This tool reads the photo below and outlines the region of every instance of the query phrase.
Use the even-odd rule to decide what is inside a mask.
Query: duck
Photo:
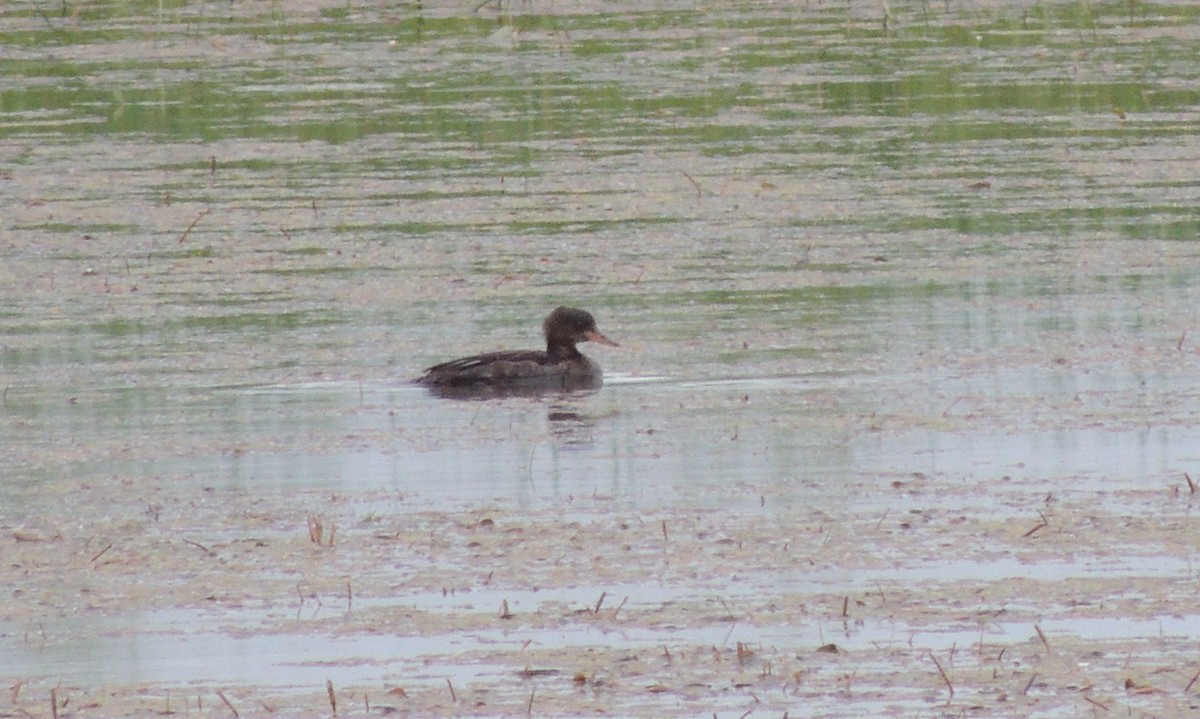
[[[544,320],[542,326],[546,350],[508,350],[463,357],[428,367],[415,383],[429,387],[435,394],[447,396],[480,397],[538,393],[552,391],[598,390],[604,381],[601,367],[579,351],[576,344],[590,342],[617,348],[618,343],[608,338],[599,331],[593,315],[581,309],[559,305]]]

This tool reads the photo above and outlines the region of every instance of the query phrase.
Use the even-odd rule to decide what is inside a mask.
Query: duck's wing
[[[544,351],[529,350],[525,351],[501,351],[460,358],[429,367],[415,382],[428,385],[463,385],[521,379],[540,374],[543,369],[552,362],[551,356]]]

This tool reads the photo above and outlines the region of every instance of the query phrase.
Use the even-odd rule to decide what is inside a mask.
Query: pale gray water
[[[863,581],[825,586],[832,593],[943,580],[970,597],[1024,568],[1039,581],[1132,577],[1186,584],[1196,529],[1189,511],[1158,504],[1197,467],[1198,147],[1195,131],[1200,13],[1188,3],[888,3],[845,3],[451,4],[431,6],[133,2],[111,7],[10,2],[0,13],[4,87],[0,92],[0,428],[0,525],[13,552],[45,550],[48,558],[9,561],[12,603],[0,633],[12,658],[0,673],[44,682],[253,683],[266,687],[321,684],[260,652],[289,636],[293,653],[336,664],[389,651],[359,627],[336,639],[267,625],[243,606],[213,612],[249,637],[210,626],[180,598],[151,608],[132,591],[118,616],[105,587],[82,594],[104,544],[124,536],[214,542],[256,530],[221,522],[296,504],[295,525],[262,530],[273,544],[303,531],[305,511],[350,520],[404,523],[411,511],[470,513],[497,506],[535,521],[570,513],[585,499],[653,523],[654,513],[727,512],[733,525],[758,508],[785,527],[809,507],[859,530],[911,513],[965,517],[952,540],[930,519],[932,558],[893,549],[892,567],[850,565]],[[476,403],[439,400],[404,382],[429,364],[472,352],[536,346],[542,316],[561,302],[588,308],[621,349],[584,347],[609,373],[595,396]],[[988,557],[966,572],[952,545],[1014,542],[1056,501],[1131,527],[1154,518],[1142,544],[1110,532],[1075,547],[1080,556]],[[1114,608],[1106,631],[1046,600],[1044,626],[1084,639],[1150,641],[1169,610],[1147,602],[1148,619]],[[160,660],[175,651],[171,632],[188,635],[196,654],[254,656],[258,674],[216,674]],[[664,604],[664,586],[690,601],[712,601],[704,583],[629,580],[631,606]],[[748,596],[803,593],[800,582],[749,571]],[[710,643],[709,629],[677,618],[679,634],[646,633],[646,643]],[[207,526],[167,530],[145,518],[189,505]],[[373,670],[339,668],[338,685],[390,681],[386,661]],[[886,633],[875,616],[846,644],[865,647]],[[962,635],[950,620],[928,647],[952,646]],[[196,581],[188,564],[144,580]],[[1121,599],[1089,585],[1098,605],[1123,608]],[[596,579],[579,592],[593,599],[607,584]],[[990,519],[1023,525],[995,536]],[[517,580],[500,591],[512,601],[526,588]],[[762,626],[738,642],[778,636]],[[323,508],[330,495],[353,509]],[[9,540],[30,530],[43,542]],[[1023,620],[1008,638],[1030,636]]]

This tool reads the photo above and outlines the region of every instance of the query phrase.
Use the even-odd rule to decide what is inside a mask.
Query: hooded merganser
[[[583,310],[559,306],[546,317],[542,325],[547,350],[501,351],[461,358],[430,367],[415,382],[428,386],[436,393],[451,396],[494,396],[506,394],[533,394],[544,391],[563,390],[595,390],[602,385],[602,369],[577,350],[576,343],[588,341],[615,347],[620,345],[598,332],[594,316]]]

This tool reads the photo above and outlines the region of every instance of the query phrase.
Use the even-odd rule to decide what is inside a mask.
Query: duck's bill
[[[616,342],[609,339],[599,332],[597,331],[589,331],[585,334],[586,340],[613,347],[619,347],[620,345]]]

